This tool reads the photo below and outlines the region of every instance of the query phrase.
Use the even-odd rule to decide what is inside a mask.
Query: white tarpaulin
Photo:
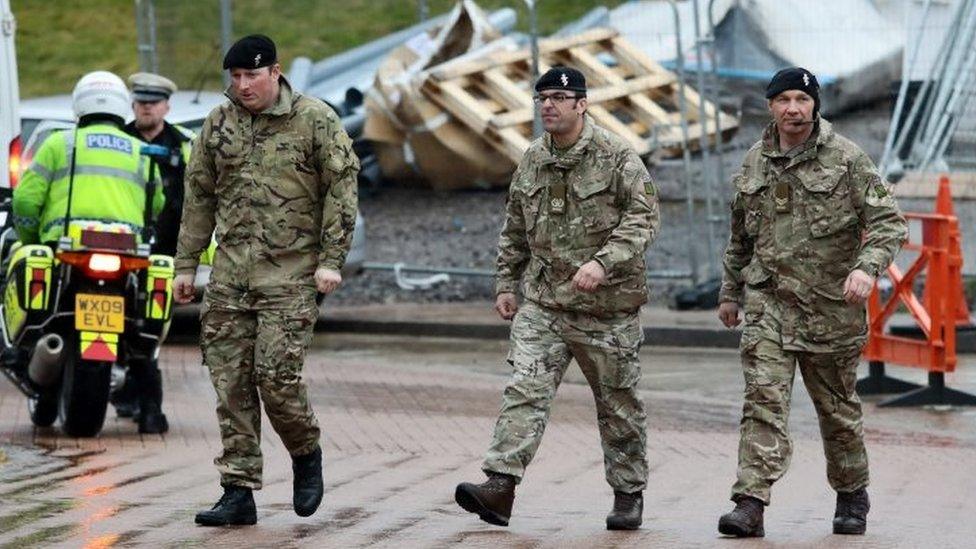
[[[903,21],[887,17],[869,0],[715,0],[713,8],[720,75],[765,81],[778,69],[789,66],[801,66],[815,73],[823,86],[823,107],[825,112],[835,112],[888,95],[890,83],[900,77],[904,35]],[[625,4],[611,11],[610,24],[653,58],[670,67],[676,56],[674,14],[668,2],[640,1]],[[680,29],[686,67],[693,69],[697,66],[694,45],[695,36],[693,10],[690,2],[678,2]],[[708,34],[707,0],[699,0],[700,9],[699,24],[702,37]]]

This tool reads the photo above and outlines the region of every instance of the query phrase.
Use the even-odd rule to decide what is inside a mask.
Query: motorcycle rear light
[[[70,252],[64,251],[57,254],[57,258],[62,262],[80,269],[88,276],[92,278],[108,280],[115,280],[121,278],[123,273],[148,268],[149,260],[145,258],[121,255],[85,252]]]
[[[117,255],[96,253],[89,256],[88,267],[92,272],[100,272],[113,273],[120,270],[122,263],[121,258]]]
[[[8,165],[10,188],[13,189],[18,185],[21,172],[22,162],[22,144],[20,136],[16,136],[11,142],[9,146],[9,161]]]

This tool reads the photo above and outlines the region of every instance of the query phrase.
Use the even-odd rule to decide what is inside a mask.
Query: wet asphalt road
[[[576,367],[560,389],[543,445],[518,492],[510,528],[493,528],[453,504],[453,487],[462,480],[481,480],[480,457],[488,442],[506,378],[505,342],[318,334],[306,366],[306,376],[324,434],[326,496],[321,510],[306,520],[292,512],[290,461],[269,425],[264,426],[266,488],[256,494],[260,522],[254,527],[211,529],[193,525],[193,513],[212,504],[219,495],[218,476],[210,463],[220,444],[213,412],[214,396],[194,344],[167,345],[162,357],[171,432],[164,436],[140,436],[131,421],[110,417],[100,438],[67,439],[56,430],[31,427],[24,400],[6,381],[0,387],[0,446],[8,456],[0,468],[0,546],[157,547],[647,547],[972,547],[976,534],[972,496],[976,491],[976,410],[895,410],[866,404],[866,424],[873,479],[869,533],[863,538],[839,538],[829,534],[834,498],[826,482],[815,416],[801,383],[797,383],[792,421],[796,450],[790,472],[775,488],[773,504],[767,511],[765,540],[723,540],[714,529],[719,515],[729,509],[728,492],[734,473],[742,381],[735,351],[643,348],[643,388],[650,415],[649,454],[652,468],[642,531],[606,532],[603,521],[613,496],[605,483],[592,399]],[[976,357],[968,356],[947,384],[976,393]],[[921,382],[924,373],[892,368],[897,376]]]

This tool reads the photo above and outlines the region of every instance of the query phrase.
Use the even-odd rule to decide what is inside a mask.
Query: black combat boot
[[[643,501],[642,492],[626,493],[618,491],[614,491],[614,501],[613,508],[606,518],[606,525],[608,530],[635,530],[639,528],[642,523]]]
[[[764,503],[759,499],[749,496],[738,496],[734,499],[736,506],[731,512],[724,515],[720,518],[718,527],[721,534],[738,537],[764,537],[763,517],[764,509]]]
[[[456,487],[455,502],[468,512],[478,514],[481,519],[489,523],[501,526],[508,526],[514,499],[516,480],[514,476],[498,473],[488,473],[488,480],[482,484],[462,483]]]
[[[144,404],[140,406],[140,412],[138,416],[138,432],[144,434],[162,434],[167,432],[169,427],[166,415],[162,412],[158,406],[148,406]]]
[[[324,492],[324,484],[322,474],[322,452],[319,446],[311,453],[299,456],[292,456],[293,480],[293,508],[298,516],[307,517],[313,514],[319,506],[322,500]]]
[[[198,512],[195,518],[195,523],[205,526],[252,525],[257,522],[256,509],[251,489],[237,486],[225,486],[223,495],[213,507],[209,510]]]
[[[866,517],[870,508],[869,498],[866,489],[862,488],[853,492],[838,492],[837,497],[835,515],[833,521],[833,534],[863,535],[866,530]]]

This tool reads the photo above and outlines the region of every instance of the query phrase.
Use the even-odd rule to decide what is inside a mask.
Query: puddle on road
[[[34,479],[38,477],[69,468],[73,465],[72,459],[54,456],[48,452],[40,449],[6,445],[0,445],[0,452],[6,456],[6,460],[0,463],[0,485],[7,485],[11,483]]]
[[[163,472],[152,472],[114,484],[104,484],[85,490],[83,498],[60,497],[61,492],[68,493],[67,484],[104,473],[113,468],[106,466],[83,467],[87,459],[102,452],[84,451],[67,455],[60,455],[49,449],[2,445],[0,449],[7,458],[0,466],[0,486],[13,487],[0,494],[0,498],[12,512],[0,515],[0,535],[24,530],[29,533],[2,542],[3,547],[29,547],[62,542],[91,528],[91,524],[109,519],[124,511],[143,504],[126,503],[91,509],[92,513],[84,520],[44,526],[44,522],[84,506],[89,497],[106,494],[121,486],[160,476]],[[85,547],[110,547],[139,535],[142,532],[128,532],[121,534],[109,534],[90,540]]]

